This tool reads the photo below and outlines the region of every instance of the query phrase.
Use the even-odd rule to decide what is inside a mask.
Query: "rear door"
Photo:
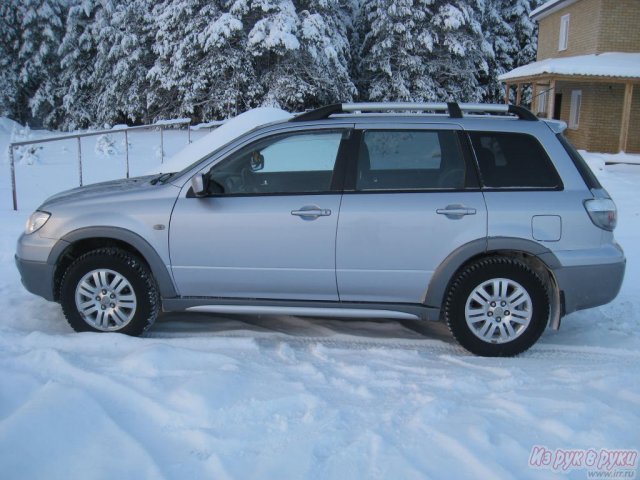
[[[484,199],[479,187],[476,169],[471,160],[468,145],[459,126],[439,124],[417,126],[413,124],[382,127],[378,124],[357,124],[355,134],[359,147],[349,167],[339,216],[336,252],[336,271],[339,295],[342,301],[423,303],[430,280],[435,270],[454,249],[470,241],[487,238],[487,214]]]

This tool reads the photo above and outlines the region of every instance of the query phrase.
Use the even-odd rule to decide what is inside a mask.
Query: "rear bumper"
[[[584,265],[564,266],[553,271],[564,298],[564,309],[563,314],[568,314],[575,311],[603,305],[612,301],[619,293],[624,277],[626,262],[622,249],[616,245],[615,253],[611,256],[611,249],[607,249],[607,257],[601,259],[605,262]]]
[[[29,292],[42,297],[50,301],[54,301],[53,282],[53,278],[55,266],[45,262],[35,261],[30,261],[22,259],[16,255],[15,258],[16,265],[20,273],[22,282],[24,286]]]

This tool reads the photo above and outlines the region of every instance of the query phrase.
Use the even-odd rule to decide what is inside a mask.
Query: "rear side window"
[[[494,132],[470,132],[470,137],[478,162],[483,183],[485,187],[494,188],[554,189],[562,188],[562,183],[549,157],[536,138],[530,135],[520,133]]]
[[[459,189],[465,186],[467,173],[457,133],[453,131],[399,130],[369,130],[363,132],[359,151],[356,189],[362,191],[403,190]]]

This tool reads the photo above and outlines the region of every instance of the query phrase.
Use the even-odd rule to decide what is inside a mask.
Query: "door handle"
[[[331,216],[331,209],[322,209],[316,206],[304,206],[297,210],[292,210],[291,215],[297,216],[310,219],[316,218],[322,216]]]
[[[452,219],[458,219],[464,216],[469,215],[475,215],[477,211],[473,208],[468,208],[463,205],[449,205],[444,208],[435,210],[437,214],[444,215]]]

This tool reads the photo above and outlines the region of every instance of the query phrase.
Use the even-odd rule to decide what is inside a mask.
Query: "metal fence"
[[[187,144],[191,143],[191,132],[192,128],[190,119],[182,119],[184,120],[162,121],[155,124],[113,129],[70,134],[33,140],[13,142],[9,144],[9,156],[11,172],[11,177],[13,204],[13,210],[17,210],[17,192],[15,170],[15,157],[14,153],[15,149],[22,146],[73,139],[77,139],[77,156],[78,164],[79,186],[83,186],[82,159],[82,145],[81,138],[91,136],[124,134],[125,154],[126,178],[129,178],[129,148],[128,135],[131,130],[158,129],[159,133],[161,156],[161,164],[164,160],[164,130],[169,127],[187,125]],[[212,129],[217,127],[224,122],[210,122],[199,127]]]

